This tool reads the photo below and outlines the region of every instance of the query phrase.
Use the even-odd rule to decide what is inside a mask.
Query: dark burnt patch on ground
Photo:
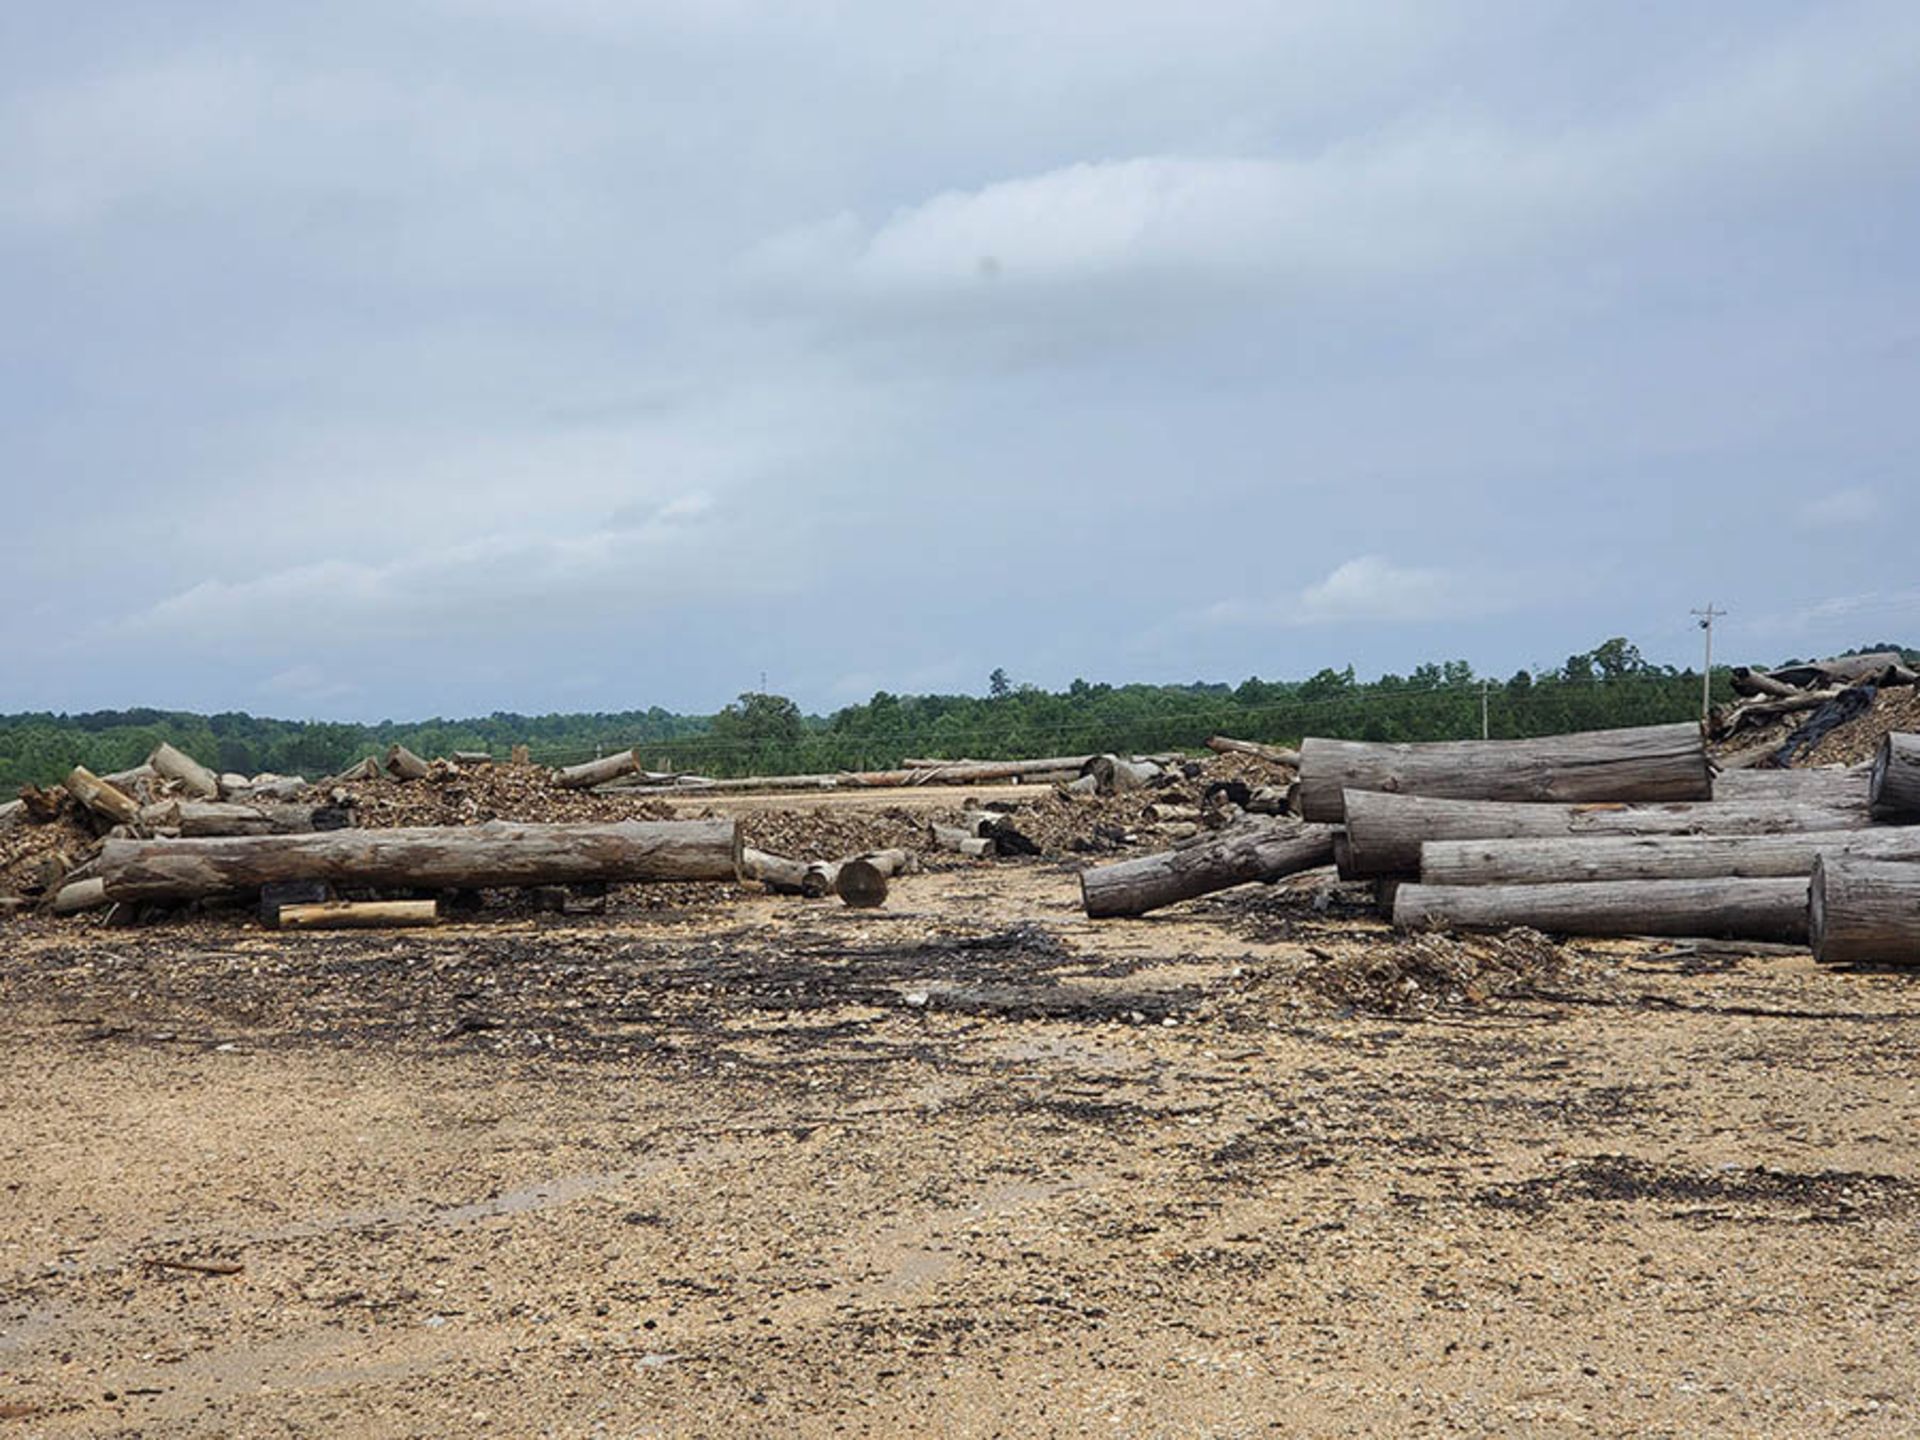
[[[1624,1154],[1599,1154],[1575,1161],[1549,1174],[1486,1187],[1473,1196],[1477,1206],[1536,1218],[1573,1203],[1648,1206],[1668,1219],[1751,1223],[1850,1224],[1881,1217],[1906,1217],[1920,1211],[1920,1184],[1897,1176],[1841,1170],[1798,1171],[1766,1166],[1697,1166],[1652,1161]]]

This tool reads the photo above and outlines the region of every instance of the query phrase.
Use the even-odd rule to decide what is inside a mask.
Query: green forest
[[[1700,672],[1650,664],[1627,639],[1615,637],[1556,666],[1496,678],[1478,675],[1465,661],[1435,662],[1363,682],[1350,666],[1302,679],[1160,685],[1075,682],[1059,692],[1017,683],[996,669],[981,695],[876,695],[826,716],[806,715],[787,697],[748,692],[714,715],[679,715],[662,709],[531,716],[500,712],[479,718],[369,724],[271,719],[233,711],[209,715],[148,709],[0,715],[0,786],[56,782],[76,763],[102,774],[138,765],[163,738],[221,771],[322,776],[397,742],[427,757],[478,749],[504,757],[513,745],[526,744],[538,762],[564,764],[635,746],[649,768],[727,775],[890,767],[908,756],[999,758],[1046,754],[1198,748],[1211,733],[1289,744],[1306,734],[1393,741],[1470,738],[1486,733],[1507,738],[1697,717],[1701,702]],[[1727,673],[1715,667],[1714,701],[1727,699]],[[1909,649],[1881,641],[1866,649]]]

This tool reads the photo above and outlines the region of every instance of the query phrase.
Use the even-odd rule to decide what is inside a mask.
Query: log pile
[[[1830,730],[1868,709],[1879,689],[1920,685],[1920,674],[1909,668],[1899,652],[1885,651],[1812,662],[1770,670],[1742,666],[1730,671],[1734,700],[1713,710],[1707,721],[1707,734],[1727,751],[1719,762],[1728,770],[1754,765],[1791,765]],[[1785,735],[1771,734],[1783,721],[1795,727]]]

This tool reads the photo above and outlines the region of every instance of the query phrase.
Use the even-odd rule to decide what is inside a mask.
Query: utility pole
[[[1713,623],[1716,618],[1723,618],[1728,612],[1716,609],[1711,600],[1705,609],[1695,609],[1689,612],[1698,618],[1698,624],[1705,634],[1705,659],[1703,669],[1702,717],[1706,719],[1710,711]]]
[[[1481,703],[1482,739],[1486,740],[1490,738],[1489,722],[1489,702],[1490,680],[1483,678],[1481,684]]]

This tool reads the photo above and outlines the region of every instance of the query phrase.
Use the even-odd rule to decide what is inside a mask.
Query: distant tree
[[[1004,699],[1012,693],[1012,684],[1005,669],[997,667],[989,675],[989,696],[994,699]]]
[[[761,692],[744,692],[714,717],[713,732],[716,736],[756,746],[783,747],[798,745],[805,727],[797,703],[787,697]]]
[[[1599,671],[1603,679],[1610,681],[1641,673],[1648,667],[1637,648],[1624,637],[1614,637],[1605,641],[1589,653],[1592,663]]]

